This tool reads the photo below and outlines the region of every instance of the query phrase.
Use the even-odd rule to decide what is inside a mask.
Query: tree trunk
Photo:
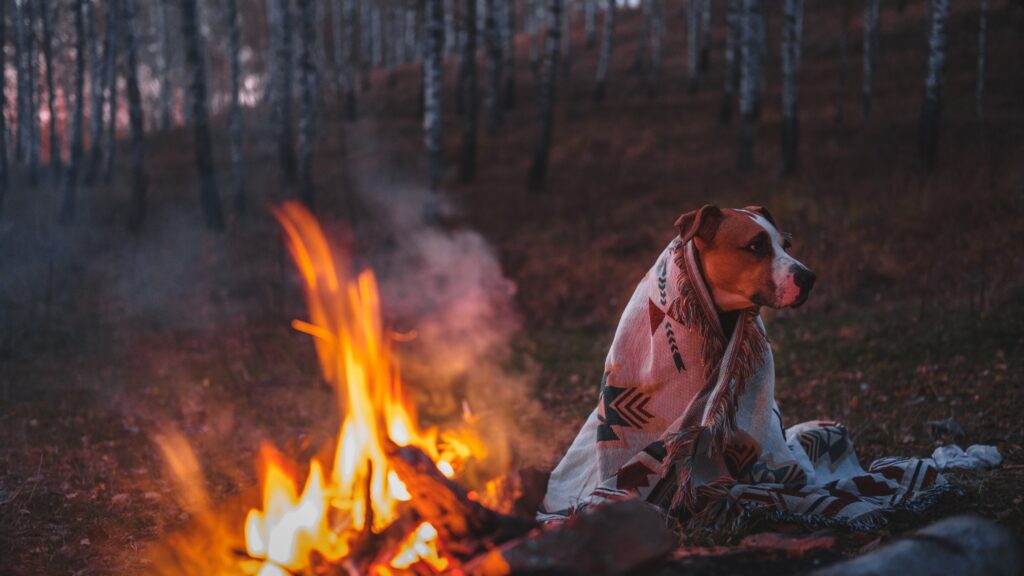
[[[742,21],[740,14],[741,0],[727,0],[726,9],[726,31],[724,56],[725,64],[722,99],[719,114],[719,123],[728,125],[731,121],[733,109],[735,105],[735,89],[739,71],[740,60],[737,56],[737,50],[740,39],[740,28]]]
[[[51,0],[40,0],[40,7],[43,32],[43,48],[46,71],[47,93],[47,103],[49,115],[49,162],[54,175],[59,176],[62,168],[61,149],[57,124],[56,103],[56,93],[54,77],[53,41],[54,19]]]
[[[528,68],[536,75],[539,70],[539,51],[538,46],[541,23],[537,14],[537,2],[541,0],[525,0],[527,12],[526,30],[528,43]]]
[[[850,16],[850,0],[842,0],[841,15],[841,29],[839,38],[840,50],[839,79],[838,79],[836,99],[835,122],[841,126],[844,122],[844,111],[849,71],[849,38]]]
[[[948,16],[950,8],[950,0],[933,0],[930,22],[929,43],[929,53],[920,120],[920,151],[925,166],[929,169],[934,167],[937,151],[942,105],[943,70],[946,58]]]
[[[516,0],[504,0],[503,33],[505,48],[504,52],[505,60],[505,66],[504,105],[507,111],[515,108],[516,94],[515,61],[515,36],[516,32],[515,21],[515,8]]]
[[[782,99],[783,118],[782,123],[782,174],[791,174],[798,168],[798,150],[799,140],[797,75],[799,68],[802,37],[802,18],[800,14],[803,10],[803,0],[785,0],[781,52],[783,92]]]
[[[215,177],[207,105],[207,92],[205,62],[202,49],[196,0],[181,0],[182,20],[182,31],[184,40],[186,64],[191,74],[190,85],[195,154],[197,169],[200,179],[201,202],[206,225],[210,230],[224,230],[224,219]]]
[[[315,20],[312,0],[298,0],[302,43],[299,61],[302,110],[299,125],[298,143],[299,147],[299,197],[311,211],[315,207],[314,188],[312,170],[312,156],[315,97],[315,72],[313,46],[315,39]]]
[[[29,76],[27,68],[29,59],[27,45],[27,35],[25,20],[25,4],[21,2],[14,2],[15,53],[15,65],[17,73],[16,82],[16,108],[15,157],[18,162],[23,162],[27,157],[28,120],[30,105],[28,101],[29,95]]]
[[[277,98],[276,91],[278,84],[278,76],[277,55],[279,51],[280,36],[280,14],[277,8],[279,0],[266,0],[265,9],[267,28],[268,47],[265,66],[266,70],[264,81],[264,101],[270,104],[271,122],[276,122],[276,108]]]
[[[8,144],[6,115],[2,112],[7,108],[6,87],[6,74],[0,74],[0,217],[3,213],[4,202],[9,185],[9,172],[7,142]],[[6,1],[0,1],[0,46],[6,46]],[[6,70],[6,50],[0,50],[0,70]]]
[[[463,128],[460,158],[460,179],[464,182],[469,182],[475,178],[476,168],[476,154],[478,94],[476,64],[476,0],[465,0],[464,20],[465,26],[463,35],[462,64],[464,68],[463,93]]]
[[[700,19],[700,5],[703,0],[687,0],[686,7],[687,31],[686,29],[687,41],[687,66],[688,92],[692,94],[696,91],[698,87],[700,38],[700,31],[699,27]]]
[[[275,90],[276,96],[275,104],[277,121],[278,155],[281,170],[282,182],[289,188],[295,185],[297,177],[297,171],[292,122],[293,59],[292,52],[292,29],[290,0],[277,0],[280,27],[277,57],[278,77],[279,84]]]
[[[749,170],[753,164],[753,152],[754,124],[756,119],[757,91],[760,76],[761,56],[760,39],[757,32],[760,25],[760,0],[742,0],[740,47],[741,51],[740,98],[740,124],[737,166],[741,171]]]
[[[615,30],[616,6],[616,0],[605,0],[605,11],[602,32],[602,37],[597,68],[596,83],[592,99],[596,102],[601,102],[604,100],[609,72],[610,61],[612,54],[614,30]]]
[[[651,64],[648,70],[648,91],[650,95],[654,95],[659,90],[662,67],[663,41],[665,33],[665,20],[663,0],[649,0],[652,5],[652,31],[650,48],[651,52]]]
[[[28,113],[27,117],[28,125],[28,148],[29,186],[34,188],[38,181],[38,168],[40,152],[39,88],[38,57],[34,4],[33,2],[24,2],[27,32],[27,57]]]
[[[879,12],[880,0],[866,0],[864,11],[863,44],[863,71],[862,86],[863,108],[865,120],[870,119],[872,107],[872,83],[874,68],[877,58]]]
[[[501,0],[485,0],[485,41],[487,56],[487,89],[485,102],[486,116],[486,134],[493,136],[503,121],[500,99],[503,60],[502,53],[502,44],[497,18]]]
[[[643,70],[646,51],[650,42],[652,18],[652,0],[639,0],[642,20],[641,21],[641,29],[634,55],[633,62],[631,66],[631,71],[638,72]]]
[[[550,0],[549,24],[547,32],[546,54],[542,82],[540,86],[540,131],[538,143],[529,174],[528,189],[533,192],[539,192],[546,189],[549,156],[552,137],[557,80],[557,73],[560,55],[560,22],[562,7],[562,0]],[[609,4],[613,4],[613,0],[609,0]],[[615,11],[611,8],[610,13]]]
[[[372,13],[372,6],[370,0],[360,0],[359,58],[362,78],[362,89],[365,92],[371,89],[370,72],[373,45],[371,36],[373,23]]]
[[[60,223],[65,224],[70,224],[74,222],[76,214],[78,175],[82,158],[83,142],[83,122],[85,59],[84,5],[86,0],[75,0],[73,8],[74,12],[75,40],[75,107],[72,119],[70,156],[60,216]]]
[[[89,126],[89,158],[84,170],[83,182],[87,186],[92,186],[95,180],[102,157],[103,120],[104,92],[106,84],[107,69],[106,58],[112,38],[108,33],[105,38],[104,56],[102,60],[99,51],[99,42],[96,26],[96,8],[94,0],[86,0],[84,16],[85,20],[86,42],[88,46],[89,89],[90,103]],[[108,13],[107,24],[110,27],[110,17]]]
[[[356,113],[356,104],[354,78],[352,67],[352,54],[353,40],[352,19],[354,15],[354,0],[343,0],[339,2],[331,2],[335,74],[338,80],[339,91],[344,117],[350,121],[355,119]]]
[[[596,42],[596,25],[597,0],[584,0],[584,6],[585,34],[587,48],[592,48]]]
[[[137,52],[137,44],[135,34],[136,24],[135,17],[136,13],[135,0],[123,0],[123,30],[126,55],[126,92],[129,108],[130,126],[132,145],[131,157],[132,173],[132,201],[128,225],[130,230],[138,232],[144,221],[146,212],[147,178],[145,171],[145,141],[142,105],[137,72],[138,63]]]
[[[242,74],[240,54],[241,48],[241,38],[237,5],[237,0],[224,0],[225,21],[228,32],[228,51],[231,89],[231,101],[229,113],[228,126],[230,141],[230,152],[232,167],[232,193],[235,209],[238,214],[244,214],[246,207],[246,199],[244,187],[243,156],[243,132],[241,106],[241,78]]]
[[[988,0],[980,0],[979,5],[978,54],[977,73],[975,90],[976,106],[976,114],[979,119],[984,118],[984,105],[985,85],[986,67],[988,24]]]
[[[442,95],[443,73],[443,45],[444,17],[442,0],[426,0],[426,44],[424,68],[425,91],[424,98],[424,125],[429,179],[431,192],[436,192],[441,181],[443,173],[442,158]],[[497,80],[493,86],[497,89]],[[495,95],[491,100],[497,100]]]
[[[118,54],[120,42],[120,22],[117,7],[121,0],[110,0],[107,4],[107,49],[104,55],[106,61],[105,65],[106,69],[108,118],[106,156],[104,171],[104,181],[108,183],[112,180],[116,151],[118,92]]]
[[[712,0],[701,0],[700,51],[700,56],[698,69],[701,74],[707,74],[710,68],[711,47],[712,39]]]
[[[564,0],[562,11],[562,25],[561,36],[562,40],[561,59],[563,76],[568,80],[571,76],[572,58],[572,42],[571,25],[572,21],[571,14],[571,8],[573,5],[573,0]]]
[[[447,55],[454,53],[457,49],[457,35],[455,23],[455,4],[454,0],[443,0],[444,20],[444,54]]]
[[[173,92],[173,87],[170,80],[169,47],[169,39],[167,21],[167,3],[161,2],[152,8],[156,25],[155,33],[157,42],[156,55],[156,72],[159,78],[159,85],[160,129],[166,131],[170,129],[172,124],[172,112],[171,103]]]
[[[95,0],[87,0],[85,16],[86,20],[86,39],[88,46],[89,91],[90,103],[89,133],[90,149],[90,163],[86,171],[85,182],[91,186],[99,160],[93,165],[92,155],[102,149],[101,143],[103,131],[104,78],[107,72],[101,69],[104,65],[101,60],[99,41],[96,24],[96,5]]]

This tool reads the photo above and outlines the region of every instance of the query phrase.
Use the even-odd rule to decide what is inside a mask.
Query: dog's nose
[[[816,275],[811,271],[802,267],[798,267],[794,272],[794,282],[799,289],[800,287],[801,293],[807,294],[813,286],[816,280]]]

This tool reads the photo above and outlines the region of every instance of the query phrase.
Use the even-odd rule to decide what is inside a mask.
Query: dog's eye
[[[783,248],[785,249],[789,249],[792,245],[792,244],[789,239],[785,239],[783,243]]]
[[[765,250],[765,243],[763,239],[758,238],[748,243],[747,249],[751,252],[757,254],[762,254]]]

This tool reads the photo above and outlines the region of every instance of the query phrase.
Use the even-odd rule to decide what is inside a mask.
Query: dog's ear
[[[675,225],[679,232],[682,242],[685,243],[697,236],[709,242],[713,237],[723,217],[720,207],[712,205],[704,205],[700,209],[682,214],[676,221]]]
[[[745,207],[744,210],[760,215],[766,219],[770,223],[777,228],[777,225],[774,219],[768,210],[762,206],[753,205]]]

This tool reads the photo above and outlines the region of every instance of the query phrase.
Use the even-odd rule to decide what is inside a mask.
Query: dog
[[[774,394],[774,367],[759,308],[797,308],[805,302],[817,279],[809,268],[789,254],[791,235],[780,231],[772,215],[761,205],[735,209],[707,205],[679,216],[675,223],[678,233],[639,284],[623,314],[605,364],[598,405],[551,476],[547,493],[538,515],[542,521],[563,518],[591,503],[639,497],[661,505],[697,507],[696,488],[745,474],[760,464],[760,478],[777,481],[805,480],[815,472],[809,459],[790,454]],[[725,456],[736,445],[742,446],[744,473]]]
[[[790,234],[779,231],[773,217],[763,206],[750,206],[740,209],[722,209],[709,204],[682,215],[674,222],[683,243],[694,239],[704,275],[718,311],[726,312],[763,306],[774,308],[798,307],[805,302],[816,280],[816,275],[788,253],[792,238]]]

